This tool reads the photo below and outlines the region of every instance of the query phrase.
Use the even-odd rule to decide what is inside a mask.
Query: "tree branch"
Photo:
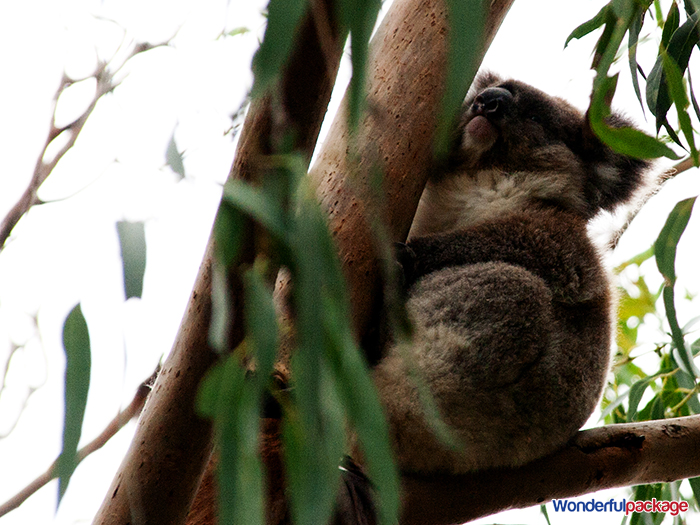
[[[140,414],[157,373],[157,371],[140,385],[129,405],[116,416],[98,436],[78,451],[76,458],[77,464],[81,463],[85,458],[102,447],[120,430],[132,419]],[[0,506],[0,517],[19,507],[24,501],[52,480],[58,477],[57,458],[47,470],[14,496]]]
[[[21,196],[0,223],[0,250],[1,252],[12,231],[23,215],[28,212],[31,207],[41,202],[37,195],[38,189],[69,150],[73,147],[84,127],[89,117],[93,112],[97,103],[102,97],[116,88],[118,84],[114,82],[114,74],[120,70],[128,60],[139,54],[164,44],[155,45],[141,44],[134,47],[122,63],[112,70],[108,68],[114,64],[107,62],[101,63],[92,77],[96,78],[96,90],[90,103],[80,116],[67,126],[56,128],[55,113],[41,153],[37,159],[32,177],[27,187]],[[63,133],[67,134],[66,142],[50,160],[45,159],[47,149],[53,141]],[[62,93],[76,82],[64,74],[53,99],[54,107]]]
[[[610,488],[658,482],[667,482],[700,475],[700,416],[685,417],[640,423],[612,425],[579,432],[565,448],[556,453],[519,468],[485,471],[461,476],[403,477],[404,501],[402,525],[444,525],[465,522],[511,508],[523,508],[544,503],[553,499],[567,498]]]

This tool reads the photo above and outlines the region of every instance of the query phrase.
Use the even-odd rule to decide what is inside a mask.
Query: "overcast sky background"
[[[4,391],[0,395],[0,437],[0,468],[0,503],[5,501],[46,469],[60,452],[64,361],[61,343],[62,322],[70,309],[80,300],[90,328],[93,357],[92,377],[82,444],[94,438],[131,398],[136,388],[170,349],[198,267],[234,150],[230,118],[240,107],[251,84],[250,60],[264,29],[263,2],[133,0],[0,2],[0,70],[4,78],[0,90],[0,217],[5,215],[25,188],[44,142],[53,110],[52,99],[63,71],[77,80],[93,73],[97,58],[106,59],[133,39],[155,43],[174,37],[170,47],[149,51],[126,65],[120,86],[100,102],[79,140],[39,192],[48,204],[35,208],[23,219],[0,257],[0,374],[7,361],[12,343],[24,347],[12,355]],[[523,80],[584,108],[587,104],[592,76],[589,67],[595,36],[562,48],[568,33],[604,6],[604,1],[518,0],[510,12],[485,61],[485,68]],[[52,483],[0,521],[5,524],[90,523],[104,496],[133,433],[133,423],[78,468],[58,513],[54,517],[57,485]],[[668,212],[679,199],[698,194],[697,172],[680,176],[633,225],[613,259],[616,263],[647,248],[654,240]],[[148,263],[142,299],[124,302],[116,220],[146,220]],[[679,251],[681,286],[699,291],[696,251],[697,221],[693,220]],[[75,86],[57,106],[58,125],[71,122],[89,99],[94,86],[88,81]],[[623,59],[622,80],[614,103],[651,132],[633,95]],[[165,164],[165,149],[174,131],[179,149],[185,151],[186,178],[180,181]],[[545,524],[537,509],[488,518],[479,522]],[[590,523],[591,516],[557,515],[549,505],[552,524]],[[329,114],[334,114],[348,78],[348,65],[345,61]],[[639,51],[647,71],[657,43],[652,39]],[[686,301],[681,308],[681,324],[698,314],[698,308]],[[621,515],[595,515],[599,525],[620,523]],[[223,39],[221,33],[245,26],[251,32]],[[594,496],[600,500],[624,497],[624,490]],[[695,515],[688,523],[700,523]]]

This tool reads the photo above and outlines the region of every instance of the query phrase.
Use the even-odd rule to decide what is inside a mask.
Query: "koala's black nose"
[[[504,115],[513,101],[513,96],[511,92],[503,88],[495,87],[490,87],[481,92],[475,99],[472,105],[472,111],[477,115],[497,117]]]

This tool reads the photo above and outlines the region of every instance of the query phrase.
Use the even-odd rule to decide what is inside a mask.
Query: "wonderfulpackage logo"
[[[626,516],[633,512],[642,513],[670,513],[673,517],[688,510],[689,506],[688,501],[669,501],[663,500],[659,501],[654,498],[652,500],[628,501],[624,499],[617,501],[611,499],[605,502],[593,499],[586,501],[552,500],[555,512],[624,512]]]

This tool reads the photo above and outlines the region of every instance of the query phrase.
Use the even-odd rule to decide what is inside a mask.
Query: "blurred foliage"
[[[700,111],[693,88],[689,65],[692,53],[700,44],[700,2],[693,0],[662,2],[658,0],[612,0],[592,19],[577,27],[567,39],[580,38],[602,27],[597,43],[592,66],[596,71],[589,115],[592,129],[603,140],[617,150],[640,158],[679,157],[666,145],[672,142],[686,151],[696,166],[699,162],[692,119],[700,119]],[[650,420],[700,414],[698,378],[700,374],[693,359],[700,350],[700,339],[693,340],[692,333],[698,317],[680,326],[676,306],[676,275],[675,268],[677,248],[687,225],[695,202],[693,198],[679,202],[669,216],[657,240],[650,249],[620,266],[617,271],[634,276],[629,284],[620,291],[618,339],[614,378],[603,399],[603,422],[610,423]],[[608,75],[622,47],[627,34],[627,58],[634,88],[640,105],[655,117],[657,135],[662,129],[668,134],[659,140],[628,128],[612,129],[606,123],[619,74]],[[679,493],[680,482],[634,487],[634,500],[677,499],[684,497]],[[657,56],[653,64],[644,66],[638,62],[637,51],[645,21],[652,26],[651,33],[660,36]],[[660,289],[650,289],[644,272],[639,271],[639,266],[653,256],[664,281]],[[638,340],[641,328],[652,329],[662,326],[665,333],[652,348]],[[632,514],[629,524],[656,524],[664,521],[664,515]],[[700,479],[690,480],[694,500],[690,507],[698,508]],[[650,371],[649,360],[654,355],[656,368]],[[681,515],[672,519],[677,525],[685,522]],[[643,98],[640,83],[646,82]],[[637,272],[627,271],[630,266],[637,267]]]

